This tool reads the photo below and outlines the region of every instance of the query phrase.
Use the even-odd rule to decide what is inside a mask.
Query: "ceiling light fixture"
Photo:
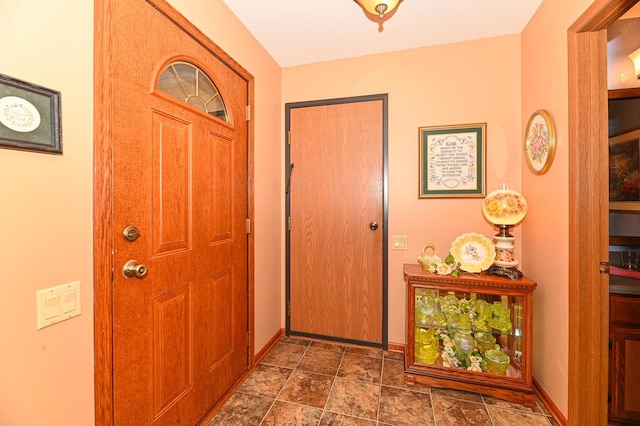
[[[380,30],[382,30],[382,23],[388,15],[390,15],[402,0],[353,0],[360,5],[367,15],[371,17],[375,17],[380,20]]]

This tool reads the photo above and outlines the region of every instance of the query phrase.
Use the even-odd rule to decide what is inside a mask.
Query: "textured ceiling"
[[[280,66],[284,67],[414,48],[510,34],[520,33],[543,0],[404,0],[384,24],[383,30],[379,31],[378,23],[369,19],[358,5],[352,0],[223,0],[233,13],[237,16]]]

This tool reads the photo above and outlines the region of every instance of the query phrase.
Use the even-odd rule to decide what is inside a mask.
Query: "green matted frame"
[[[53,154],[62,154],[61,118],[60,105],[60,92],[0,74],[0,148],[5,148]]]
[[[485,197],[486,167],[486,123],[475,123],[471,124],[424,127],[419,127],[419,198],[438,198]]]

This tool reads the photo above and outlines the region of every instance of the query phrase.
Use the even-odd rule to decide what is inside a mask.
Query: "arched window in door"
[[[190,63],[182,61],[177,61],[169,64],[162,72],[159,79],[158,86],[159,90],[185,102],[211,115],[227,122],[229,121],[226,107],[218,89],[206,73],[196,66]]]

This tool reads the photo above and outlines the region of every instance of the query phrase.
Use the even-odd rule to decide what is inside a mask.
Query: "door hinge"
[[[246,218],[246,233],[249,234],[251,233],[251,220],[250,218]]]
[[[287,310],[286,314],[289,318],[291,314],[291,301],[288,301],[287,304]]]
[[[291,217],[289,216],[287,220],[288,224],[287,222],[287,230],[290,231],[291,231]]]
[[[251,347],[251,333],[249,330],[247,333],[247,347]]]
[[[291,145],[291,131],[289,130],[287,134],[288,144],[289,145]]]
[[[600,273],[603,274],[609,274],[610,272],[610,263],[608,262],[602,261],[604,262],[600,262]]]
[[[246,110],[247,112],[246,121],[250,121],[251,115],[251,109],[250,105],[247,105]]]
[[[608,343],[609,350],[612,350],[613,346],[613,343],[610,339]]]

